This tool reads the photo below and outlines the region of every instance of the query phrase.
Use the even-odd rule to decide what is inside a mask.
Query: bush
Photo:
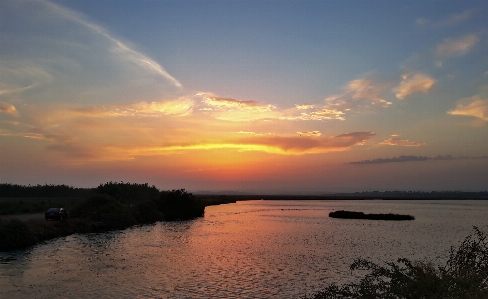
[[[6,251],[29,246],[36,244],[37,239],[33,232],[29,228],[26,223],[18,219],[13,218],[9,221],[4,223],[0,223],[0,251]]]
[[[386,263],[386,266],[381,266],[364,259],[358,259],[350,266],[351,270],[366,270],[370,272],[357,283],[353,283],[340,286],[333,284],[307,298],[312,299],[446,299],[488,299],[488,244],[486,235],[474,226],[474,234],[467,237],[457,250],[451,248],[450,256],[445,266],[437,268],[430,263],[420,262],[412,262],[404,257],[396,262]]]
[[[96,221],[103,222],[107,228],[112,228],[127,227],[136,224],[137,222],[128,208],[123,205],[110,196],[106,195],[96,195],[89,198],[75,206],[71,212],[71,217],[74,217],[90,219]]]
[[[154,201],[145,201],[137,203],[131,207],[132,214],[138,223],[153,223],[157,221],[161,221],[164,218],[162,213],[158,211],[158,206]]]
[[[105,194],[110,196],[122,203],[133,203],[150,200],[156,200],[159,196],[159,190],[154,186],[150,186],[146,183],[144,184],[117,182],[108,182],[104,184],[100,184],[96,189],[97,194]]]
[[[160,192],[160,198],[156,202],[159,210],[163,213],[165,220],[178,220],[191,219],[197,217],[202,217],[204,214],[205,205],[200,201],[195,198],[192,194],[185,191],[185,189],[177,189],[179,190],[165,191]]]

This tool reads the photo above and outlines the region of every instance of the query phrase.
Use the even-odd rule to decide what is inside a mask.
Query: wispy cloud
[[[415,24],[416,24],[420,26],[424,26],[428,25],[433,27],[435,28],[455,25],[459,23],[461,23],[470,19],[473,15],[473,10],[469,9],[459,13],[453,14],[446,17],[440,20],[436,21],[432,21],[422,17],[418,18],[415,20]]]
[[[346,111],[357,108],[360,106],[367,106],[374,105],[382,107],[387,107],[392,104],[384,99],[383,94],[390,85],[387,83],[382,83],[371,79],[362,78],[351,81],[343,88],[345,92],[342,94],[329,97],[325,99],[326,107],[339,109]]]
[[[476,35],[472,34],[468,35],[458,38],[454,38],[444,39],[442,43],[437,45],[436,50],[436,54],[440,56],[446,57],[461,56],[467,53],[478,43],[479,39]]]
[[[272,152],[284,154],[302,154],[325,153],[335,151],[343,151],[355,145],[362,145],[376,134],[372,132],[354,132],[335,136],[258,136],[254,138],[244,139],[239,142],[244,144],[270,147]]]
[[[377,107],[386,108],[393,104],[385,99],[384,94],[390,86],[390,83],[379,82],[372,79],[361,78],[350,81],[343,88],[343,93],[333,95],[324,99],[325,104],[323,106],[317,105],[307,105],[309,104],[296,105],[297,109],[304,110],[315,110],[308,112],[301,112],[299,116],[285,117],[289,119],[318,120],[345,120],[346,113],[353,113],[363,109],[371,109]]]
[[[345,113],[339,110],[323,108],[319,109],[317,109],[313,111],[307,112],[302,112],[298,115],[294,114],[288,114],[285,116],[281,116],[280,119],[287,120],[319,120],[317,121],[324,120],[345,120],[344,115]]]
[[[426,144],[421,142],[416,142],[410,141],[406,139],[402,139],[398,136],[400,135],[395,134],[395,135],[388,139],[383,141],[380,143],[381,145],[400,146],[422,146]]]
[[[163,115],[186,116],[191,114],[194,106],[194,101],[187,98],[178,98],[180,99],[166,101],[152,102],[141,102],[123,105],[113,105],[106,107],[89,107],[72,109],[71,111],[77,114],[86,116],[101,117],[110,116],[108,117],[123,116],[135,116],[142,117]]]
[[[199,110],[207,111],[217,119],[236,122],[245,121],[250,121],[272,119],[277,119],[282,115],[280,112],[276,111],[277,107],[273,105],[269,104],[260,103],[256,101],[246,101],[227,98],[222,98],[210,94],[200,93],[196,95],[202,97],[202,103],[208,107]]]
[[[355,145],[361,145],[375,135],[373,132],[355,132],[336,136],[252,136],[236,140],[231,140],[224,142],[207,142],[188,144],[174,145],[155,147],[142,147],[125,149],[112,147],[109,150],[113,151],[115,156],[124,156],[128,157],[162,155],[173,152],[192,150],[207,150],[222,149],[242,151],[259,151],[273,154],[288,155],[300,155],[325,153],[337,151],[344,151]]]
[[[349,82],[346,89],[351,94],[352,98],[358,100],[362,99],[371,100],[372,104],[379,102],[380,103],[384,103],[386,102],[383,98],[382,94],[389,85],[381,84],[373,80],[367,79],[357,79]]]
[[[300,135],[301,136],[312,136],[316,137],[321,136],[321,132],[319,131],[301,131],[303,132],[298,132],[296,133]]]
[[[311,104],[297,104],[295,105],[297,109],[302,110],[307,110],[315,108],[315,105]]]
[[[17,61],[13,62],[5,61],[0,61],[0,72],[2,75],[0,83],[0,96],[4,95],[20,93],[50,82],[54,77],[40,66],[35,64],[24,61]]]
[[[4,102],[0,102],[0,111],[1,113],[5,113],[14,116],[19,116],[19,114],[16,108],[12,105],[8,103]]]
[[[411,94],[416,93],[427,93],[431,88],[435,84],[436,80],[424,74],[418,73],[407,73],[402,75],[402,80],[399,85],[392,90],[397,93],[395,94],[398,99],[404,99]]]
[[[415,156],[411,155],[407,156],[403,155],[398,157],[388,158],[378,158],[370,160],[365,160],[349,162],[348,164],[355,164],[359,165],[364,164],[382,164],[387,163],[410,162],[420,162],[434,160],[455,160],[478,159],[488,159],[488,156],[475,157],[459,156],[456,157],[451,155],[439,156],[434,157],[420,156]]]
[[[434,26],[439,27],[453,25],[469,20],[473,14],[473,10],[469,9],[461,13],[453,14],[438,22],[434,24]]]
[[[218,108],[237,109],[247,109],[255,111],[262,112],[270,111],[276,108],[276,107],[272,105],[260,104],[255,101],[243,101],[234,99],[226,98],[210,97],[204,96],[203,102],[212,107]]]
[[[63,17],[77,23],[102,36],[111,42],[114,47],[113,52],[123,56],[126,60],[131,61],[141,67],[154,72],[162,76],[172,82],[175,86],[180,87],[182,86],[180,82],[173,77],[158,63],[140,52],[135,50],[120,40],[114,37],[104,28],[92,22],[90,22],[81,14],[61,6],[45,0],[41,0],[46,6]]]
[[[483,120],[488,122],[488,99],[479,97],[478,95],[460,100],[454,109],[447,112],[448,114],[453,115],[472,116]]]

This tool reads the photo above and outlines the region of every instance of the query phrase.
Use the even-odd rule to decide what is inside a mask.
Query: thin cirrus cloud
[[[180,99],[166,101],[152,102],[141,102],[124,105],[114,105],[107,107],[98,107],[78,108],[70,110],[74,113],[85,116],[99,117],[122,116],[136,116],[140,117],[164,115],[183,116],[191,115],[194,105],[194,101],[187,98],[178,98]]]
[[[416,19],[415,22],[417,25],[422,26],[430,25],[435,28],[436,28],[455,25],[469,20],[473,15],[473,11],[471,8],[460,13],[450,15],[438,21],[432,22],[429,20],[425,18],[421,17]]]
[[[40,66],[32,63],[16,61],[14,62],[4,61],[0,61],[0,73],[2,74],[0,86],[0,96],[12,94],[17,94],[50,82],[54,77]]]
[[[427,93],[436,82],[436,80],[424,74],[418,73],[407,73],[402,75],[402,80],[399,85],[393,88],[396,97],[401,100],[405,99],[408,96],[414,93]]]
[[[0,101],[10,103],[68,102],[85,103],[116,102],[124,102],[159,99],[163,91],[168,97],[173,97],[181,91],[181,84],[165,70],[162,66],[127,43],[116,38],[104,28],[90,21],[83,15],[49,1],[28,1],[6,0],[3,7],[10,13],[5,25],[6,34],[0,34],[1,53],[0,66]],[[14,35],[7,30],[15,26]]]
[[[452,38],[444,39],[442,43],[438,44],[436,48],[436,54],[443,57],[448,57],[461,56],[467,53],[478,43],[479,39],[476,35],[472,34],[468,35],[458,38]]]
[[[461,13],[451,15],[446,18],[435,24],[438,27],[453,25],[469,20],[471,18],[473,14],[473,10],[469,9]]]
[[[81,25],[102,36],[112,43],[114,47],[113,52],[123,56],[126,60],[131,61],[141,67],[154,72],[169,80],[177,87],[182,87],[181,83],[167,72],[160,64],[140,52],[133,49],[123,42],[114,37],[104,28],[94,23],[87,21],[81,14],[48,1],[40,1],[59,15],[65,18]]]
[[[488,99],[481,98],[480,96],[475,96],[463,99],[459,101],[455,108],[447,112],[447,113],[451,115],[468,116],[475,117],[483,120],[488,122]]]

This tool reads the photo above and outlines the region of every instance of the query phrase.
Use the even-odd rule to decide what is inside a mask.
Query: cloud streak
[[[191,115],[194,105],[194,101],[187,98],[181,98],[176,100],[153,102],[140,102],[132,104],[122,105],[114,105],[107,107],[93,107],[72,109],[71,111],[79,115],[95,117],[103,117],[132,116],[145,117],[165,115],[182,116],[186,116]]]
[[[182,84],[168,73],[162,66],[155,61],[140,52],[133,49],[126,44],[110,35],[105,29],[98,25],[88,21],[80,14],[64,7],[45,0],[40,0],[43,3],[53,11],[65,18],[81,25],[102,36],[111,42],[115,46],[114,52],[118,53],[130,61],[147,70],[149,70],[158,74],[170,81],[177,87],[182,87]]]
[[[202,102],[206,107],[199,110],[206,111],[218,119],[221,120],[237,122],[242,121],[250,121],[272,119],[277,119],[281,116],[280,112],[276,111],[276,106],[269,104],[265,104],[254,101],[246,101],[227,98],[216,97],[216,96],[203,93],[198,93],[196,96],[202,97]]]
[[[480,96],[472,96],[474,97],[467,98],[460,100],[454,109],[448,111],[447,113],[451,115],[468,116],[475,117],[483,120],[488,122],[488,99],[481,98]]]
[[[261,136],[257,135],[235,140],[231,140],[224,142],[208,142],[173,145],[154,147],[145,147],[125,149],[121,148],[110,148],[115,154],[129,157],[142,156],[164,155],[173,152],[196,150],[206,150],[225,149],[236,150],[241,152],[254,151],[283,155],[296,155],[317,154],[348,150],[350,147],[363,144],[376,134],[372,132],[354,132],[335,136]]]
[[[436,82],[436,80],[424,74],[418,73],[412,74],[408,73],[402,75],[402,80],[399,85],[392,90],[397,93],[394,95],[399,99],[403,100],[408,96],[414,93],[427,93]]]
[[[476,35],[472,34],[455,39],[450,38],[448,39],[444,39],[443,42],[436,47],[436,54],[440,56],[448,57],[461,56],[467,53],[478,43],[479,39]]]
[[[400,146],[414,146],[416,147],[425,145],[425,143],[409,141],[409,140],[399,138],[399,135],[395,135],[390,138],[381,142],[380,145]]]

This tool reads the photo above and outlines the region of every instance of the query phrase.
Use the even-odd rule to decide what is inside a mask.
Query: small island
[[[388,213],[389,214],[366,214],[362,212],[348,211],[341,210],[339,211],[329,212],[329,217],[333,218],[352,219],[357,219],[380,220],[393,220],[397,221],[402,220],[414,220],[415,218],[414,216]]]

